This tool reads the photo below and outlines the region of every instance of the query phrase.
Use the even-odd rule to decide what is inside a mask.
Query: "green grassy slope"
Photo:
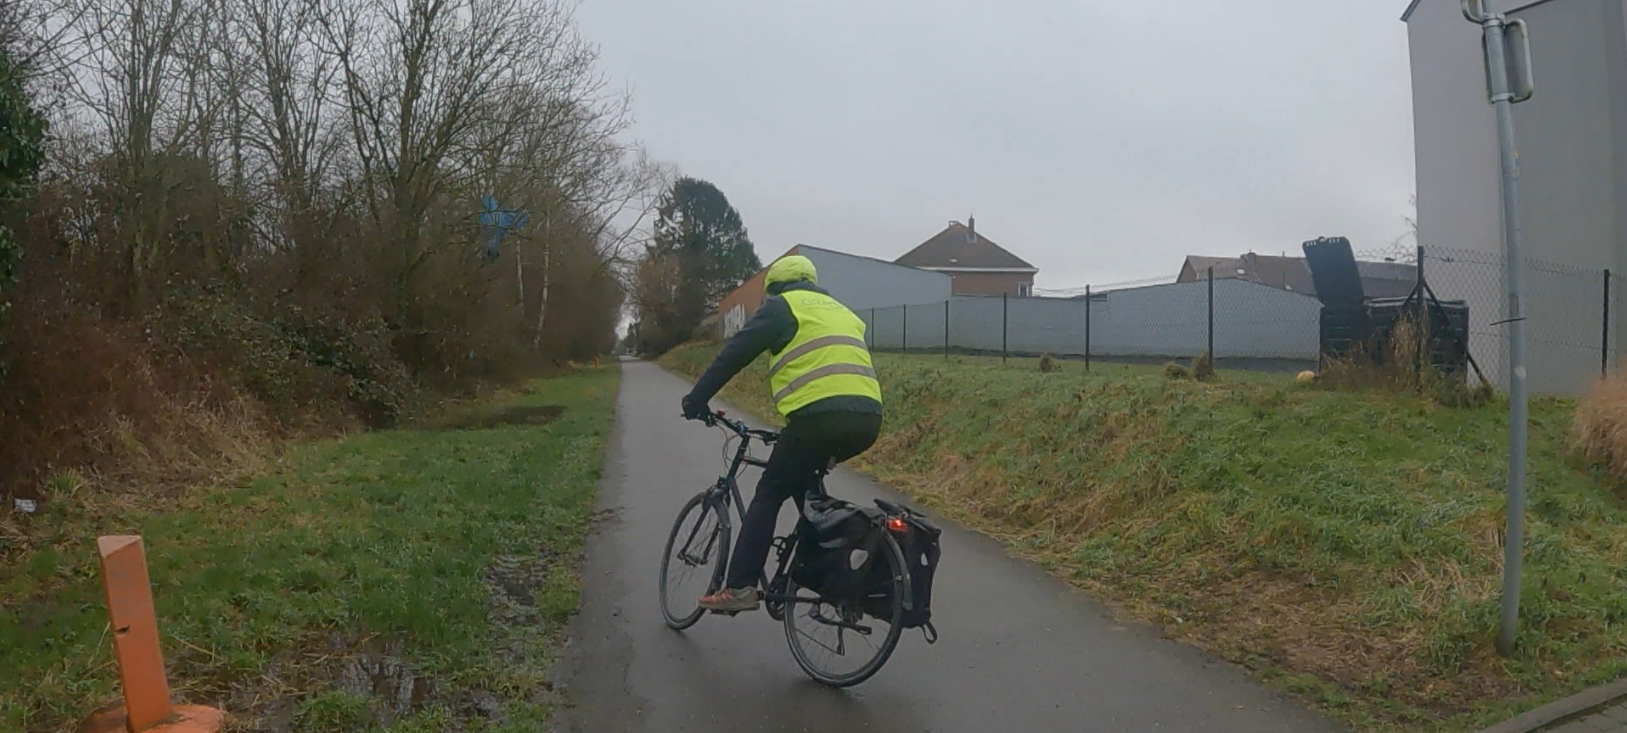
[[[466,422],[482,429],[406,430],[368,434],[294,447],[273,473],[237,486],[198,489],[185,494],[113,506],[105,495],[66,492],[26,529],[22,547],[0,570],[0,731],[69,730],[79,717],[118,694],[94,552],[97,533],[139,533],[145,538],[171,684],[180,698],[225,707],[246,729],[325,731],[536,730],[546,722],[552,701],[544,674],[560,625],[577,607],[575,556],[584,540],[614,409],[617,372],[610,368],[538,383],[529,393],[483,409],[564,408],[554,421],[539,425],[501,425],[477,415]],[[382,687],[411,692],[400,700],[376,695]]]
[[[1164,624],[1169,634],[1211,648],[1365,729],[1465,730],[1627,671],[1627,505],[1569,449],[1570,404],[1551,400],[1534,404],[1524,619],[1517,658],[1504,661],[1493,652],[1499,590],[1506,423],[1502,407],[1452,409],[1410,396],[1301,387],[1281,378],[1222,374],[1216,383],[1171,381],[1146,368],[1114,367],[1043,375],[1029,366],[1000,369],[997,360],[882,355],[877,358],[888,406],[886,435],[859,465],[951,516],[995,536],[1133,615]],[[768,412],[763,370],[753,367],[723,395],[746,410]],[[668,356],[668,368],[694,375],[708,360],[713,348],[693,345]]]

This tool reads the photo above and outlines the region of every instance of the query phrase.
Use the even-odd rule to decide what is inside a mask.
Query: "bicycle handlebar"
[[[698,419],[709,427],[721,425],[742,437],[754,437],[766,443],[772,443],[778,439],[779,433],[774,431],[753,429],[741,421],[728,418],[724,410],[716,410]]]

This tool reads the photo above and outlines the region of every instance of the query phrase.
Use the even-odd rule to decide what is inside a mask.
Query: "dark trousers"
[[[882,418],[879,414],[834,411],[799,417],[793,416],[775,444],[742,523],[729,565],[726,587],[734,589],[755,587],[762,576],[772,542],[779,512],[787,498],[793,498],[800,511],[806,493],[818,486],[819,474],[835,462],[840,463],[861,454],[873,445],[879,434]]]

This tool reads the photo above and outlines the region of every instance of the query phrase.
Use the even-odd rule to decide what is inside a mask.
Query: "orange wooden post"
[[[172,706],[162,655],[143,544],[139,536],[100,536],[97,543],[101,558],[105,593],[113,636],[113,644],[124,693],[123,704],[113,703],[99,709],[80,725],[79,733],[111,733],[116,730],[131,733],[214,733],[220,730],[223,715],[220,710],[199,706]]]
[[[109,614],[113,632],[113,643],[124,690],[129,726],[134,731],[146,730],[171,716],[170,694],[164,669],[143,544],[139,536],[105,536],[98,538]]]

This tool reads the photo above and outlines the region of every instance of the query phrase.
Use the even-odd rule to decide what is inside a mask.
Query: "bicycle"
[[[910,602],[911,584],[903,552],[891,532],[883,532],[878,560],[886,559],[885,572],[873,567],[855,592],[834,598],[804,594],[792,577],[797,561],[795,551],[806,520],[799,517],[796,530],[772,540],[776,569],[760,576],[763,604],[772,619],[782,621],[792,654],[805,673],[818,682],[839,688],[859,684],[874,675],[894,652],[903,627],[888,620],[900,618]],[[667,625],[679,631],[692,627],[706,612],[697,604],[700,596],[718,591],[724,582],[732,529],[727,509],[732,500],[740,520],[744,523],[744,507],[736,477],[743,466],[767,467],[765,461],[750,456],[752,441],[771,446],[780,436],[774,431],[753,429],[719,410],[703,419],[706,424],[734,433],[725,443],[724,456],[728,455],[727,441],[740,440],[727,472],[712,486],[691,498],[681,509],[665,545],[660,578],[660,606]],[[829,669],[814,658],[822,654],[847,659],[850,636],[856,649],[862,640],[870,653],[857,656],[858,666],[848,673]],[[674,572],[684,573],[711,567],[705,591],[673,590]],[[901,508],[877,499],[883,512],[878,521],[894,531],[902,531]],[[824,496],[826,471],[820,472],[816,495],[811,492],[805,501]],[[834,631],[834,643],[821,642],[812,632]],[[880,623],[888,627],[879,635],[880,645],[871,644]]]

